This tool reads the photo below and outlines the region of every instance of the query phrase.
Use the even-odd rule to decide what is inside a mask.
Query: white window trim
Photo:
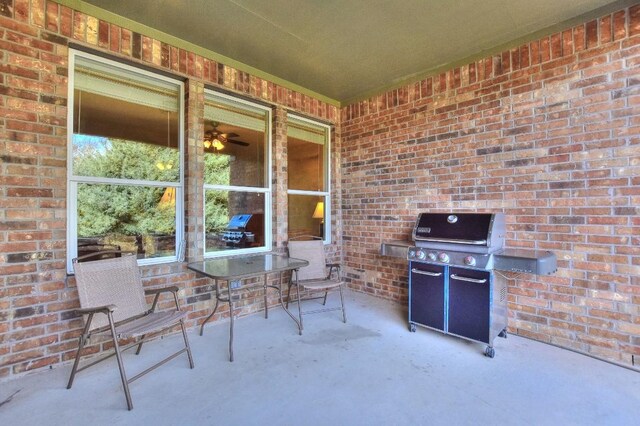
[[[288,189],[287,192],[288,195],[306,195],[324,197],[324,212],[325,216],[324,225],[324,244],[331,244],[332,240],[332,235],[331,220],[332,216],[331,193],[331,126],[326,124],[303,117],[295,114],[289,113],[286,117],[291,117],[297,120],[305,122],[315,126],[322,127],[326,130],[327,139],[326,142],[324,160],[324,167],[325,173],[323,177],[326,191],[312,191]]]
[[[259,247],[235,249],[207,252],[206,247],[206,233],[202,232],[203,250],[203,258],[214,258],[264,252],[268,252],[272,250],[272,137],[271,133],[272,125],[272,108],[255,103],[233,96],[211,90],[205,89],[205,99],[207,95],[226,99],[265,111],[267,115],[265,132],[267,136],[266,144],[265,167],[265,174],[264,178],[267,185],[264,187],[254,187],[227,185],[209,184],[203,184],[204,191],[211,190],[219,190],[240,192],[263,193],[265,201],[264,212],[264,247]],[[204,222],[206,197],[203,196],[202,207],[203,224]]]
[[[138,259],[138,265],[151,265],[178,261],[181,257],[181,252],[184,248],[184,154],[183,150],[184,142],[184,82],[104,58],[88,53],[69,48],[69,65],[67,120],[67,266],[67,273],[73,274],[73,258],[77,256],[77,194],[78,184],[87,183],[114,184],[132,186],[172,187],[176,188],[176,252],[174,256],[169,256],[145,259]],[[179,86],[179,109],[178,118],[179,124],[178,141],[180,173],[178,182],[168,182],[77,176],[73,174],[73,127],[75,57],[82,57],[112,66],[129,70],[152,78],[166,81]]]

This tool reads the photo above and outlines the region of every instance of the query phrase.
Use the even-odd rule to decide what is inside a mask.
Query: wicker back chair
[[[293,272],[292,278],[289,282],[287,297],[287,308],[291,298],[290,293],[293,286],[297,286],[297,299],[292,302],[297,302],[300,324],[302,330],[302,315],[338,310],[342,311],[343,322],[347,323],[343,291],[344,281],[340,278],[340,264],[327,264],[325,259],[324,242],[316,237],[298,237],[301,238],[312,238],[308,240],[289,240],[288,245],[289,257],[307,260],[309,265]],[[328,292],[339,289],[340,297],[340,307],[324,308],[306,311],[302,311],[301,302],[306,300],[323,299],[322,305],[326,306]],[[306,292],[305,298],[301,297],[302,292]],[[325,293],[318,297],[318,293]]]
[[[135,255],[116,252],[101,252],[87,255],[73,260],[74,270],[81,308],[77,311],[84,316],[85,326],[79,340],[79,346],[67,387],[71,389],[76,373],[116,355],[127,404],[130,411],[133,407],[128,385],[141,376],[181,354],[186,352],[189,360],[190,368],[194,367],[192,356],[184,324],[186,313],[180,310],[177,295],[178,288],[174,286],[158,289],[144,290]],[[136,354],[139,354],[144,342],[157,333],[180,325],[184,342],[183,348],[130,379],[127,378],[121,354],[124,350],[137,346]],[[81,354],[91,334],[109,334],[113,342],[114,352],[91,362],[79,369]],[[155,312],[159,297],[162,292],[172,292],[176,309],[171,311]],[[151,309],[147,307],[145,295],[155,295]],[[126,339],[134,341],[122,347],[118,344],[120,339]],[[78,261],[94,256],[103,260],[84,262]],[[119,256],[107,256],[115,253]]]

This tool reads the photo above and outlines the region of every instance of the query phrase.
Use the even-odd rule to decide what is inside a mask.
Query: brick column
[[[273,236],[272,247],[274,251],[284,252],[285,244],[288,238],[288,199],[287,195],[288,181],[287,154],[287,136],[286,132],[287,124],[287,111],[281,107],[276,107],[273,112],[272,129],[272,189],[273,193],[272,200],[272,216]]]
[[[204,251],[203,235],[204,231],[203,203],[204,195],[203,187],[204,177],[204,149],[202,143],[202,139],[204,132],[204,83],[190,78],[185,85],[185,199],[185,229],[186,251],[185,260],[189,262],[202,260]]]
[[[331,200],[331,218],[328,219],[331,221],[331,239],[332,243],[327,254],[331,261],[342,263],[342,217],[341,213],[342,195],[342,177],[340,163],[341,165],[341,129],[339,123],[332,128],[331,142],[329,156],[329,162],[331,166],[330,174],[331,188],[330,198]]]

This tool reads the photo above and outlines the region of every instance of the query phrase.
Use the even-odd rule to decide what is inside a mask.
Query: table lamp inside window
[[[321,219],[320,224],[320,235],[323,239],[324,237],[324,205],[323,201],[319,201],[316,205],[315,209],[312,216],[313,219]]]

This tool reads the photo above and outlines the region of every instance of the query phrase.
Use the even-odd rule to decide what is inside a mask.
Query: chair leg
[[[185,326],[183,320],[180,320],[180,324],[186,349],[187,349],[187,353],[189,361],[190,367],[192,369],[194,368],[194,364],[193,360],[190,346],[186,332]]]
[[[343,317],[343,322],[346,323],[347,321],[346,317],[346,313],[344,304],[343,287],[341,284],[339,287],[341,302]]]
[[[77,369],[79,365],[82,350],[86,344],[87,336],[88,331],[94,314],[92,312],[88,317],[85,326],[79,339],[79,345],[70,376],[67,387],[67,390],[71,388],[74,380]]]
[[[140,352],[145,339],[146,335],[142,335],[140,339],[142,341],[139,344],[135,353],[137,355],[139,355]]]
[[[132,410],[133,406],[130,394],[128,383],[121,354],[116,331],[115,328],[112,314],[110,311],[108,314],[109,323],[113,340],[115,352],[116,357],[119,368],[121,378],[127,402],[128,410]]]
[[[79,339],[79,345],[74,362],[70,376],[67,386],[67,389],[71,389],[79,363],[81,355],[81,352],[84,347],[85,343],[85,337],[83,334]]]
[[[325,290],[325,293],[323,301],[323,306],[326,305],[327,297],[328,293],[328,289],[326,292]]]

